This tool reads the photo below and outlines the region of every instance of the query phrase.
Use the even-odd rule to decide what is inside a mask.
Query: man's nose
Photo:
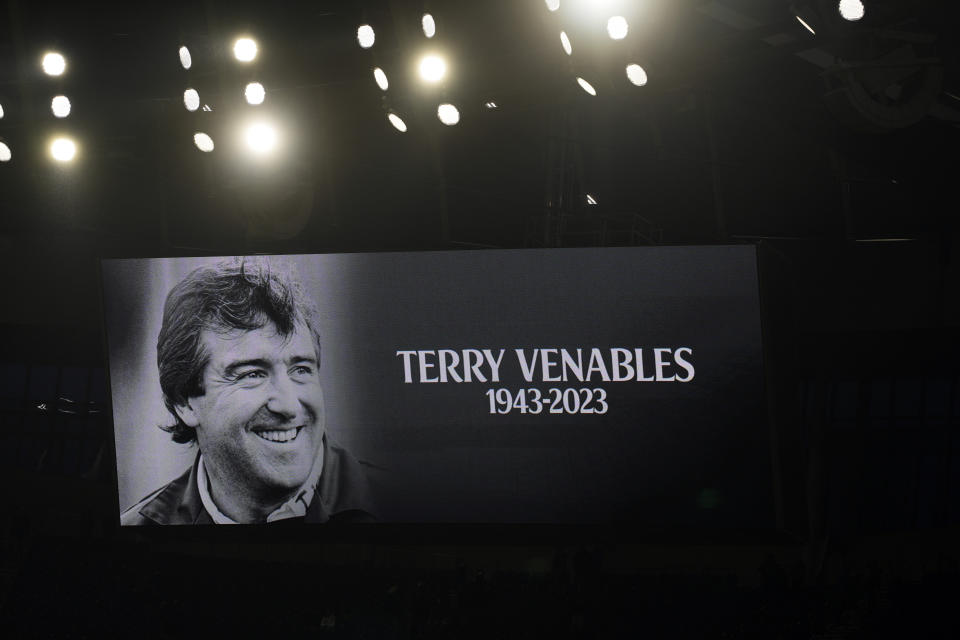
[[[298,414],[300,406],[299,398],[296,392],[295,384],[287,375],[281,375],[274,378],[271,385],[271,392],[266,405],[269,411],[286,419],[292,419]]]

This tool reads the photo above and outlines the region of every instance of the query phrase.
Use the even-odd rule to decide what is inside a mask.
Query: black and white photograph
[[[293,517],[313,522],[610,523],[671,522],[729,527],[771,518],[770,497],[762,488],[770,472],[762,457],[769,444],[763,425],[762,370],[756,254],[750,247],[639,249],[300,255],[103,261],[103,274],[122,525],[260,523]]]
[[[0,0],[0,629],[10,638],[217,637],[420,640],[646,638],[713,640],[883,640],[960,638],[960,216],[955,211],[960,122],[960,0],[176,0],[118,3]]]

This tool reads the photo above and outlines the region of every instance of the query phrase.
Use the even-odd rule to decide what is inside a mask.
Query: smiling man
[[[267,523],[279,521],[330,522],[362,522],[373,521],[363,465],[327,436],[324,424],[324,401],[319,376],[321,350],[315,309],[305,296],[298,282],[266,260],[239,260],[196,269],[168,293],[157,349],[161,389],[175,424],[164,427],[178,443],[197,443],[199,451],[192,467],[121,514],[122,525]]]

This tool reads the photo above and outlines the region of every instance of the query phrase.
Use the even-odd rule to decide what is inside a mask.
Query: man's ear
[[[195,410],[192,406],[189,398],[184,403],[175,405],[175,409],[178,417],[189,427],[196,428],[199,423],[199,419]]]

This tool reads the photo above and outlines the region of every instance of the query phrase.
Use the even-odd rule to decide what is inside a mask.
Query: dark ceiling
[[[6,0],[0,28],[0,135],[13,151],[13,161],[0,164],[0,233],[6,269],[24,273],[13,289],[32,303],[4,313],[0,321],[31,324],[61,317],[99,317],[91,305],[96,256],[684,243],[754,242],[762,238],[827,243],[905,239],[931,244],[940,272],[954,262],[956,225],[943,197],[953,182],[960,110],[955,2],[873,0],[858,24],[834,20],[835,2],[815,0],[790,5],[782,0],[611,0],[591,18],[580,10],[603,2],[566,0],[555,14],[540,0],[233,2],[131,4],[120,8]],[[272,118],[283,128],[283,146],[269,162],[253,162],[235,143],[237,123],[257,113]],[[412,65],[429,46],[445,52],[452,68],[445,85],[427,90],[416,79]],[[80,155],[71,166],[57,166],[47,158],[46,143],[55,131],[67,131],[81,142]],[[257,62],[243,67],[230,58],[230,44],[239,33],[251,33],[261,45]],[[38,58],[48,48],[66,54],[70,71],[59,80],[42,75]],[[628,16],[632,31],[622,43],[607,39],[603,22],[615,12]],[[242,86],[253,78],[267,86],[267,101],[257,108],[243,104]],[[62,122],[50,115],[49,99],[58,92],[70,96],[74,112]],[[461,124],[446,128],[434,115],[441,100],[460,106]],[[369,51],[358,47],[355,29],[364,22],[375,27],[378,41]],[[637,88],[624,77],[624,64],[642,63],[650,82]],[[211,111],[186,112],[181,96],[193,86]],[[435,16],[439,34],[429,42],[419,29],[425,7]],[[209,132],[218,147],[205,155],[192,144],[194,131]],[[391,109],[404,116],[410,131],[396,132],[384,116]],[[391,84],[384,94],[372,80],[375,65],[387,71]],[[191,48],[194,65],[184,71],[176,55],[181,44]],[[569,58],[560,47],[559,30],[568,31],[575,53]],[[589,97],[575,83],[576,75],[589,79],[599,94]],[[793,17],[797,11],[818,25],[815,37]],[[42,291],[56,291],[57,306],[42,300]]]

